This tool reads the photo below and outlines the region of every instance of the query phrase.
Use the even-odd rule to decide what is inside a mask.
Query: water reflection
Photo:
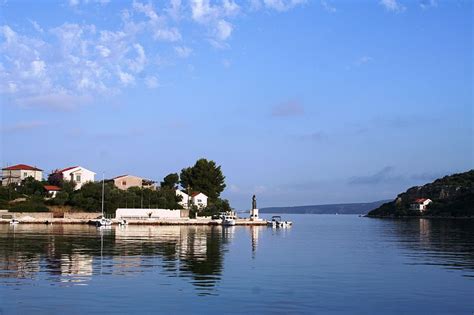
[[[85,285],[95,276],[112,274],[123,275],[153,271],[159,272],[170,277],[182,277],[190,279],[200,294],[211,294],[216,285],[221,280],[224,256],[227,251],[227,246],[234,236],[236,227],[180,226],[137,226],[115,227],[104,229],[81,225],[59,225],[55,226],[23,225],[12,226],[0,225],[0,283],[24,284],[21,279],[34,279],[43,275],[52,282],[64,285]],[[258,232],[252,232],[252,248],[256,248]]]
[[[412,219],[410,220],[399,220],[387,221],[387,225],[381,230],[385,237],[393,239],[404,249],[403,254],[411,258],[410,264],[416,265],[420,264],[425,265],[438,265],[450,269],[455,269],[467,271],[463,276],[474,277],[474,263],[474,220],[444,219]]]

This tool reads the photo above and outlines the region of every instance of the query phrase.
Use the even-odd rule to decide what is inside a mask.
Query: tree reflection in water
[[[103,230],[91,226],[79,225],[25,225],[21,224],[16,226],[0,225],[0,282],[20,284],[29,283],[21,280],[47,275],[46,279],[54,283],[69,284],[85,284],[95,276],[111,274],[116,275],[127,275],[146,272],[159,272],[168,276],[189,278],[191,283],[199,290],[199,294],[211,294],[222,275],[223,257],[226,251],[226,246],[232,238],[235,228],[229,228],[201,226],[137,226],[115,227]]]
[[[474,220],[448,219],[408,219],[406,220],[387,220],[382,231],[384,238],[395,239],[400,246],[405,249],[404,254],[412,259],[412,264],[435,265],[450,269],[458,269],[472,272],[474,269]],[[472,276],[470,273],[463,276]]]

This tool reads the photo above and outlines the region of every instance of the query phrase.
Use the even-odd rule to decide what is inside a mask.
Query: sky
[[[374,201],[393,198],[411,186],[423,184],[445,175],[474,168],[473,139],[473,6],[472,1],[414,0],[335,1],[329,0],[161,0],[110,1],[106,0],[22,1],[0,0],[0,160],[3,166],[22,163],[38,166],[47,173],[54,169],[79,165],[109,177],[132,174],[159,181],[166,175],[192,165],[199,158],[212,159],[223,168],[227,186],[223,194],[236,209],[250,209],[252,195],[256,193],[259,207]]]

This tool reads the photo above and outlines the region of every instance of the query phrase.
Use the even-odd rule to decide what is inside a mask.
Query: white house
[[[44,185],[44,189],[45,189],[49,197],[54,198],[55,198],[57,193],[62,190],[61,189],[61,188],[57,186],[51,185]]]
[[[189,195],[182,191],[178,189],[175,190],[177,196],[181,196],[182,198],[180,202],[178,202],[184,209],[188,209],[190,198],[189,200]]]
[[[191,196],[192,204],[197,206],[200,209],[206,208],[207,206],[208,197],[204,194],[200,192],[195,192],[191,194]]]
[[[422,198],[418,198],[420,199],[416,199],[410,206],[410,209],[415,211],[419,211],[421,212],[426,211],[427,207],[432,201],[431,199]]]
[[[6,186],[10,184],[20,184],[22,180],[27,179],[25,178],[31,177],[36,180],[41,181],[43,177],[41,169],[31,166],[23,164],[18,164],[16,165],[10,166],[2,169],[2,186]]]
[[[208,197],[204,194],[200,192],[195,192],[190,195],[192,196],[190,196],[184,192],[178,189],[176,191],[176,195],[178,196],[182,196],[182,200],[178,203],[185,209],[188,209],[190,204],[195,205],[200,209],[206,208],[208,203]]]
[[[83,167],[79,166],[72,166],[74,167],[70,167],[59,170],[57,170],[53,173],[58,174],[60,174],[64,180],[70,181],[74,181],[76,183],[75,190],[77,190],[81,188],[83,184],[87,183],[88,182],[93,182],[95,179],[95,173]]]

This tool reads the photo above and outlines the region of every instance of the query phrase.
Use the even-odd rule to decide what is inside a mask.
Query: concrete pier
[[[155,219],[133,220],[127,220],[128,225],[222,225],[219,221],[208,219],[195,219],[184,218],[180,219]],[[34,219],[32,218],[24,219],[18,218],[19,224],[46,224],[44,223],[53,224],[87,224],[91,221],[88,219],[80,219],[62,218]],[[248,219],[236,219],[236,226],[262,226],[266,225],[266,221],[262,220],[256,221],[251,221]],[[9,219],[0,219],[0,224],[9,224],[11,220]],[[118,225],[120,220],[112,219],[112,225]]]

